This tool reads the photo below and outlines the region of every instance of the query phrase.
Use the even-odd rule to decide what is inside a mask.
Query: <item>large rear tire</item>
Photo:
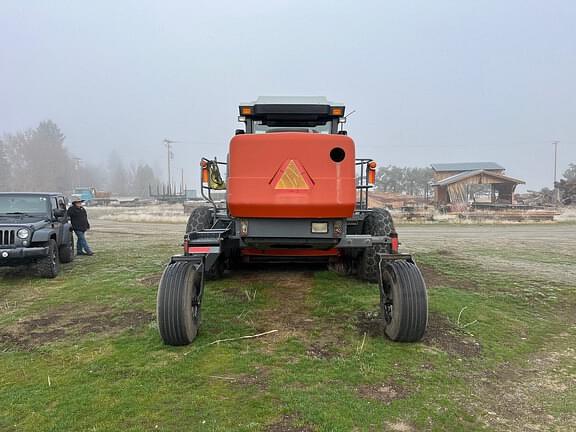
[[[186,228],[186,234],[193,232],[196,232],[211,228],[213,224],[213,209],[207,206],[195,207],[189,217]]]
[[[191,343],[197,335],[200,322],[202,287],[202,274],[195,269],[194,265],[186,262],[176,262],[169,265],[165,270],[160,281],[157,300],[157,318],[160,335],[166,344],[176,346],[187,345]]]
[[[426,330],[428,318],[428,302],[425,282],[419,269],[413,262],[400,260],[387,262],[381,261],[381,276],[380,291],[381,297],[380,304],[385,333],[391,340],[401,342],[415,342],[421,340]]]
[[[367,248],[362,253],[358,262],[358,277],[369,282],[377,282],[379,277],[379,258],[378,253],[392,253],[391,244],[378,244]],[[387,210],[379,208],[374,208],[365,218],[362,231],[362,234],[368,234],[374,236],[390,236],[395,230],[392,217]]]
[[[212,207],[204,206],[199,207],[195,207],[189,217],[186,229],[186,234],[212,228],[214,223],[213,212],[214,211]],[[221,256],[212,267],[212,268],[205,272],[206,279],[213,280],[220,279],[223,275],[226,268],[226,263]]]

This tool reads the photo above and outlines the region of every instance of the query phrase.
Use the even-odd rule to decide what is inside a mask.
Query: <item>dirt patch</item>
[[[357,390],[358,393],[362,398],[367,399],[376,400],[386,404],[389,404],[394,401],[406,398],[410,393],[407,389],[394,381],[392,380],[385,383],[374,385],[366,385],[360,386]]]
[[[412,432],[416,431],[416,428],[409,424],[405,422],[386,422],[385,425],[385,429],[386,431],[395,432]]]
[[[268,369],[261,367],[256,367],[254,372],[249,374],[229,375],[214,375],[210,376],[211,379],[224,381],[233,384],[238,385],[243,387],[248,386],[255,386],[260,390],[265,391],[268,389],[269,381],[269,377],[270,373]]]
[[[479,343],[456,328],[447,318],[435,313],[430,313],[427,330],[423,340],[423,344],[437,348],[451,355],[463,358],[470,358],[480,356],[482,349]]]
[[[316,359],[321,360],[325,360],[330,359],[336,356],[337,354],[333,347],[331,343],[321,342],[315,342],[310,345],[306,352],[307,356]]]
[[[162,276],[162,273],[158,273],[156,274],[150,275],[140,278],[137,280],[140,284],[151,287],[157,287],[159,284],[160,280]]]
[[[449,320],[439,314],[429,313],[428,326],[422,342],[426,345],[439,349],[451,355],[466,358],[476,357],[481,354],[481,345],[475,340],[456,328]],[[366,334],[371,337],[386,337],[384,330],[383,321],[378,312],[359,312],[356,324],[359,334]]]
[[[49,343],[96,333],[116,334],[126,329],[135,327],[152,320],[153,314],[148,312],[140,311],[131,311],[119,313],[103,308],[83,310],[76,305],[68,305],[56,308],[37,317],[19,321],[15,324],[2,330],[0,334],[0,350],[12,350],[29,351]]]
[[[385,337],[383,322],[379,311],[375,312],[369,312],[363,311],[358,313],[356,322],[356,326],[360,335],[365,334],[371,337]]]
[[[477,290],[477,285],[474,281],[467,279],[451,277],[444,274],[438,271],[433,267],[427,265],[419,264],[419,267],[428,288],[434,288],[443,286],[466,290]]]
[[[270,372],[265,368],[257,367],[253,374],[243,374],[236,377],[234,382],[242,386],[253,386],[259,389],[264,391],[268,389]]]
[[[571,394],[576,386],[576,375],[570,366],[576,361],[576,350],[571,347],[558,351],[543,351],[532,356],[524,367],[506,363],[500,364],[497,369],[487,371],[468,377],[471,381],[473,389],[473,398],[465,403],[474,408],[485,425],[492,430],[521,431],[576,430],[576,414],[570,411],[557,415],[552,415],[549,407],[555,403],[569,404]]]
[[[306,426],[298,426],[294,424],[298,422],[298,417],[293,415],[284,415],[279,421],[272,424],[268,426],[265,430],[267,432],[311,432],[315,430],[310,427]]]
[[[260,311],[256,322],[257,330],[262,331],[273,329],[279,329],[277,337],[282,337],[282,334],[300,334],[314,327],[315,319],[310,315],[307,299],[312,287],[314,273],[310,271],[297,271],[255,271],[239,273],[237,277],[244,282],[255,282],[265,285],[264,289],[259,290],[259,294],[264,295],[267,300],[268,307]]]

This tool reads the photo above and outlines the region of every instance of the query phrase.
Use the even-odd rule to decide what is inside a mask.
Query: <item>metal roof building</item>
[[[435,191],[435,202],[437,206],[459,211],[471,206],[481,205],[484,207],[508,205],[512,205],[515,187],[526,182],[504,175],[505,168],[495,162],[472,162],[470,163],[455,163],[435,164],[431,165],[434,175],[434,180],[431,184]]]

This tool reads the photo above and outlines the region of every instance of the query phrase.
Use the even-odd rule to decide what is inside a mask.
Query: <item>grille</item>
[[[1,230],[0,228],[0,246],[5,246],[14,245],[15,243],[15,238],[16,230]]]

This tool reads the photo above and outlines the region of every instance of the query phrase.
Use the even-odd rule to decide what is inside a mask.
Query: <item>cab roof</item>
[[[339,106],[345,105],[341,103],[329,102],[325,96],[259,96],[256,101],[240,104],[244,106],[265,105],[316,105]]]
[[[322,96],[259,96],[256,101],[240,104],[239,108],[241,116],[245,115],[249,116],[260,117],[260,116],[291,115],[320,116],[325,117],[343,117],[345,108],[344,104],[328,101],[326,97]]]

